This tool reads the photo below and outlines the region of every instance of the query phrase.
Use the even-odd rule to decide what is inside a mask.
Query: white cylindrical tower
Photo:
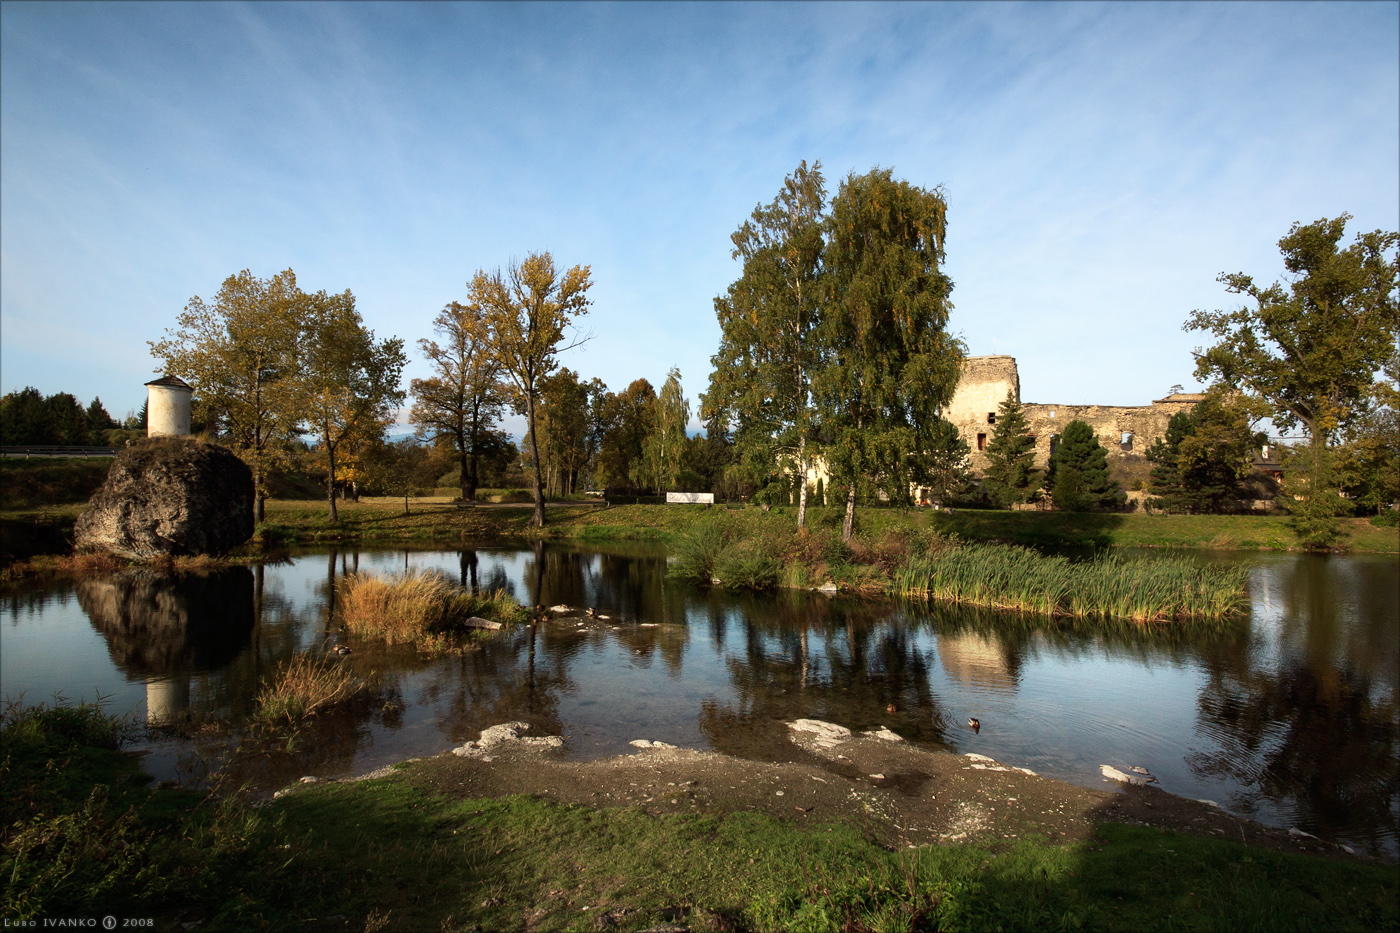
[[[167,436],[188,436],[191,430],[191,408],[192,388],[177,376],[168,376],[146,383],[148,390],[147,411],[148,437]]]

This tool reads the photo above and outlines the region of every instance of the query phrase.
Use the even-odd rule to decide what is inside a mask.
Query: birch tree
[[[828,296],[816,341],[822,351],[813,382],[824,435],[831,440],[827,456],[834,477],[847,487],[843,540],[851,539],[857,488],[863,477],[898,501],[908,501],[911,484],[927,477],[929,451],[942,408],[951,400],[964,353],[960,342],[946,333],[952,282],[941,270],[946,232],[946,203],[940,191],[923,189],[893,178],[890,170],[877,168],[864,175],[849,174],[832,202],[825,266]]]
[[[678,482],[682,467],[682,455],[686,446],[686,428],[690,419],[690,407],[682,392],[679,369],[673,366],[654,406],[655,417],[653,430],[643,446],[642,456],[634,467],[633,482],[640,486],[653,486],[660,495]]]
[[[766,476],[776,462],[781,470],[799,475],[798,528],[804,527],[807,501],[806,476],[811,454],[809,447],[813,425],[811,384],[821,353],[814,336],[824,307],[823,276],[825,188],[819,161],[809,168],[804,160],[788,178],[772,203],[758,206],[732,237],[732,258],[743,261],[741,276],[714,303],[722,334],[708,393],[701,396],[705,419],[718,418],[734,427],[735,445],[754,471]]]

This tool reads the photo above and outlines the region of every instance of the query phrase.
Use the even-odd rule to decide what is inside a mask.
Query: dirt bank
[[[557,741],[528,737],[521,728],[493,727],[480,740],[431,759],[416,759],[366,776],[393,776],[423,789],[453,797],[476,798],[521,794],[598,808],[635,807],[652,814],[760,811],[800,824],[839,821],[861,826],[870,837],[889,848],[934,844],[976,843],[992,849],[1023,837],[1062,842],[1091,840],[1096,823],[1129,823],[1176,830],[1205,837],[1226,838],[1282,851],[1355,858],[1341,846],[1236,817],[1211,804],[1175,796],[1152,786],[1120,786],[1106,781],[1104,790],[1084,788],[999,764],[986,757],[916,749],[887,730],[857,735],[830,724],[812,724],[807,732],[789,725],[784,737],[775,736],[772,760],[759,762],[720,754],[660,745],[639,748],[635,754],[579,763],[560,756]]]

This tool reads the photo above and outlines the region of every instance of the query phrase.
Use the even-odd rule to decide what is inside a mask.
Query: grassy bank
[[[1090,840],[1062,845],[1027,837],[994,846],[951,845],[892,851],[875,844],[863,827],[838,821],[803,823],[748,811],[655,816],[636,810],[569,806],[532,797],[459,798],[412,787],[413,764],[388,779],[310,786],[261,808],[249,807],[235,796],[149,789],[128,758],[116,752],[124,727],[93,711],[18,711],[12,708],[0,723],[0,799],[4,827],[0,852],[0,915],[13,922],[63,916],[154,918],[156,928],[344,930],[597,929],[640,930],[671,920],[697,930],[1101,929],[1388,930],[1398,926],[1394,867],[1294,854],[1135,826],[1102,823]]]

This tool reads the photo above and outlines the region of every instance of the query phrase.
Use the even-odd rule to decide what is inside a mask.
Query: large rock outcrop
[[[75,542],[79,550],[101,550],[129,559],[145,559],[162,555],[189,556],[220,553],[249,539],[253,532],[253,483],[249,467],[227,449],[185,437],[153,438],[119,452],[104,486],[91,500],[75,526]]]

